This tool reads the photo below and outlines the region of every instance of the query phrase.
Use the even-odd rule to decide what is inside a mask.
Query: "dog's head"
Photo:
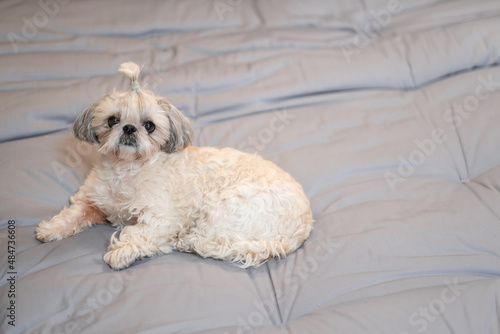
[[[148,160],[160,151],[170,153],[181,150],[192,143],[192,130],[188,119],[184,116],[166,99],[162,97],[156,97],[153,92],[141,89],[137,80],[140,72],[139,66],[131,62],[121,64],[119,71],[130,79],[130,90],[126,92],[115,92],[105,95],[86,108],[73,123],[73,132],[78,139],[94,144],[99,144],[101,153],[122,160]]]

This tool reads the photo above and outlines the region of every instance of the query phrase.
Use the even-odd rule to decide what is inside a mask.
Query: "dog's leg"
[[[173,238],[169,238],[167,233],[158,228],[154,228],[143,223],[124,227],[118,238],[115,237],[116,231],[111,238],[111,242],[103,259],[113,270],[119,270],[128,267],[137,260],[146,257],[150,257],[157,254],[164,254],[172,251]]]
[[[58,240],[71,236],[94,224],[105,222],[105,216],[99,209],[77,193],[77,194],[70,199],[71,204],[69,208],[64,208],[59,214],[55,216],[49,221],[41,221],[35,231],[35,235],[37,239],[43,242]]]

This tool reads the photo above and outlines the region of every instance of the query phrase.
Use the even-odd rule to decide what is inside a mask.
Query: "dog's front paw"
[[[116,233],[115,231],[111,239],[111,244],[107,247],[107,252],[104,256],[103,259],[112,269],[116,270],[120,270],[128,267],[137,260],[137,256],[133,247],[126,243],[123,243],[114,237]]]
[[[112,269],[116,270],[120,270],[129,267],[133,263],[134,263],[136,259],[130,251],[127,246],[109,251],[104,255],[103,259]]]
[[[35,231],[35,236],[39,241],[44,242],[48,242],[58,240],[60,240],[65,237],[63,225],[62,225],[57,222],[53,219],[48,222],[44,220],[40,222]]]

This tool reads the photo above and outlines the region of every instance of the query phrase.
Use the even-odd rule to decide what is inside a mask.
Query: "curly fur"
[[[192,132],[188,120],[167,100],[142,89],[137,91],[109,93],[89,106],[75,121],[73,130],[77,138],[100,145],[101,158],[78,191],[70,200],[71,205],[49,221],[42,221],[36,230],[36,238],[44,242],[62,239],[79,232],[93,224],[110,223],[121,230],[118,237],[113,233],[104,261],[116,270],[128,267],[138,259],[177,250],[235,262],[242,268],[260,265],[272,257],[284,257],[298,248],[309,236],[313,223],[309,202],[300,185],[287,173],[270,161],[229,148],[221,149],[207,147],[199,148],[191,146]],[[136,81],[140,68],[131,62],[119,67],[132,79]],[[151,132],[147,130],[146,122],[152,122],[156,128]],[[120,121],[110,126],[110,116]],[[134,128],[135,132],[125,131],[125,127]]]

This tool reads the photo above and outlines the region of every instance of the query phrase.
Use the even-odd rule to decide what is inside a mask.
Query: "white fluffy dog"
[[[118,270],[129,266],[138,259],[176,250],[195,253],[201,256],[237,262],[241,267],[258,266],[272,257],[282,257],[300,247],[309,235],[313,222],[310,206],[301,186],[293,178],[270,161],[231,149],[199,148],[190,146],[192,139],[192,130],[187,119],[167,100],[141,88],[137,80],[141,69],[133,62],[121,64],[119,71],[131,79],[130,91],[107,94],[85,109],[72,126],[76,138],[100,145],[101,158],[77,193],[70,198],[71,207],[64,209],[49,221],[41,221],[36,230],[36,239],[45,242],[57,240],[73,235],[94,224],[109,223],[122,230],[117,238],[114,233],[104,258],[111,268]]]

